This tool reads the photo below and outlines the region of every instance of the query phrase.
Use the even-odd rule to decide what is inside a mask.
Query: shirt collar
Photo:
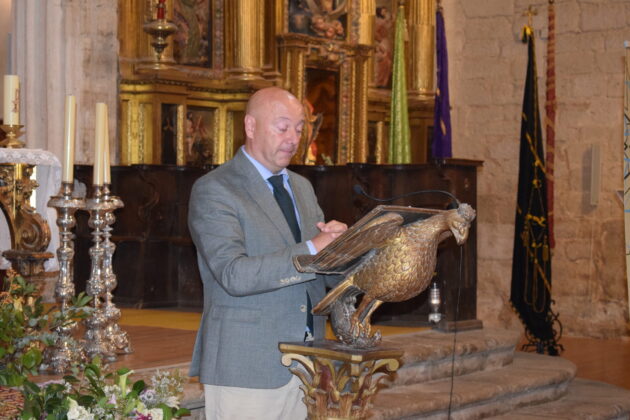
[[[284,168],[280,171],[278,173],[274,174],[258,161],[246,152],[245,146],[241,146],[241,150],[248,159],[254,166],[262,178],[266,181],[270,177],[274,175],[279,175],[279,174],[283,175],[283,180],[287,181],[286,180],[288,176],[288,172],[286,168]]]

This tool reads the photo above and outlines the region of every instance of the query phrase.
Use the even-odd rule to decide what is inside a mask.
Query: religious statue
[[[344,37],[345,33],[344,27],[341,18],[347,14],[347,0],[333,1],[335,0],[299,0],[290,8],[293,12],[290,20],[292,30],[297,32],[306,33],[310,30],[314,35],[330,39],[340,39]],[[306,26],[309,21],[310,25]]]

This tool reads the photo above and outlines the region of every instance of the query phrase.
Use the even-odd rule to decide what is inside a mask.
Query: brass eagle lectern
[[[339,340],[352,348],[367,349],[376,346],[380,341],[381,336],[379,331],[372,332],[370,321],[371,314],[384,302],[401,302],[418,295],[428,287],[436,266],[438,244],[452,235],[460,246],[465,242],[476,213],[470,205],[463,203],[453,210],[440,210],[395,206],[378,206],[316,255],[295,256],[294,261],[298,271],[332,274],[343,274],[346,278],[329,292],[313,309],[313,314],[329,314],[333,331]],[[357,297],[362,294],[360,304],[355,308]]]

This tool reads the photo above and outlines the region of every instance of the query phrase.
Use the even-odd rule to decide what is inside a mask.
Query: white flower
[[[153,420],[163,420],[163,412],[161,408],[153,408],[147,412],[148,416],[149,414]]]
[[[179,408],[179,399],[175,396],[170,396],[166,398],[165,404],[170,407]]]
[[[153,420],[163,420],[163,412],[161,408],[152,408],[154,409],[146,410],[136,410],[136,415],[139,416],[146,417],[144,418],[149,417]]]
[[[74,399],[70,398],[69,403],[70,406],[67,415],[68,420],[95,420],[94,415],[87,409],[79,405]]]

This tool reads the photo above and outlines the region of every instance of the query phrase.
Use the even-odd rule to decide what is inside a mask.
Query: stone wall
[[[63,150],[64,110],[65,94],[75,94],[77,101],[77,114],[76,163],[92,164],[94,152],[95,103],[104,102],[108,105],[109,115],[110,150],[116,154],[117,105],[118,67],[117,8],[118,2],[109,0],[25,0],[14,2],[13,23],[14,35],[12,39],[15,60],[13,67],[21,79],[22,112],[21,117],[26,133],[24,138],[27,147],[45,149],[54,153],[61,159]],[[114,154],[112,162],[118,162]]]
[[[559,311],[565,334],[599,337],[611,337],[628,334],[628,298],[625,272],[623,206],[618,194],[623,188],[622,174],[624,37],[630,40],[630,1],[556,0],[556,75],[557,97],[555,187],[556,246],[552,258],[554,310]],[[484,160],[484,165],[479,172],[478,207],[478,314],[487,326],[519,327],[520,323],[509,304],[519,151],[520,119],[528,48],[518,38],[527,18],[522,15],[530,4],[537,8],[539,14],[532,19],[536,37],[538,81],[541,116],[544,120],[547,23],[547,2],[538,0],[443,0],[449,51],[450,88],[454,137],[453,150],[456,157]],[[602,165],[591,167],[591,147],[600,147]],[[601,170],[601,185],[589,185],[592,170]],[[599,202],[591,205],[591,188],[599,189]]]

